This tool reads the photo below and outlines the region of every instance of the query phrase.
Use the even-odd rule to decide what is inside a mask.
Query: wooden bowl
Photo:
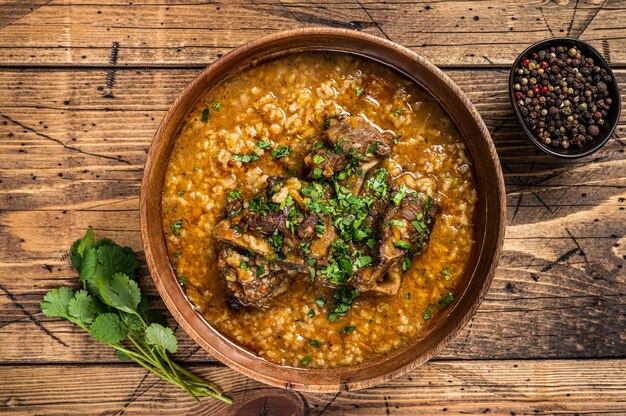
[[[371,35],[343,29],[309,28],[276,33],[239,47],[208,67],[177,97],[157,130],[146,162],[141,191],[140,210],[142,238],[148,265],[155,284],[166,305],[176,320],[198,344],[218,359],[239,372],[270,385],[303,391],[330,392],[359,389],[389,380],[405,373],[427,361],[444,347],[472,317],[489,287],[500,256],[505,230],[505,195],[503,178],[497,154],[485,124],[470,101],[455,83],[430,62],[407,49],[394,43]],[[391,353],[362,364],[332,369],[303,369],[277,365],[255,355],[226,338],[195,312],[178,283],[169,260],[161,214],[161,197],[167,165],[185,117],[204,93],[228,77],[252,66],[290,53],[303,51],[331,51],[349,53],[377,61],[413,80],[432,95],[446,111],[466,141],[473,160],[479,198],[475,213],[476,240],[467,271],[457,289],[458,297],[454,303],[431,320],[424,334]]]

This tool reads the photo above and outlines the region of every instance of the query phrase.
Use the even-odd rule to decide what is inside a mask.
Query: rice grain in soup
[[[465,272],[474,242],[473,219],[477,196],[472,163],[463,140],[442,108],[418,85],[377,63],[347,54],[331,53],[304,53],[291,55],[256,66],[228,79],[207,93],[186,120],[169,163],[162,200],[164,229],[172,264],[190,300],[209,323],[233,341],[263,358],[281,365],[312,368],[329,368],[357,364],[390,352],[420,335],[429,321],[454,299],[455,291]],[[222,270],[218,270],[218,244],[213,233],[216,224],[226,216],[224,211],[231,191],[236,190],[247,201],[265,187],[270,176],[304,177],[304,159],[323,134],[324,123],[348,114],[361,118],[381,132],[394,136],[390,156],[379,164],[393,180],[400,178],[407,187],[431,198],[440,208],[427,245],[410,263],[397,293],[390,295],[373,292],[360,293],[346,313],[329,320],[335,290],[312,281],[306,273],[293,278],[287,292],[275,297],[267,308],[247,307],[235,311],[226,304],[230,294]]]

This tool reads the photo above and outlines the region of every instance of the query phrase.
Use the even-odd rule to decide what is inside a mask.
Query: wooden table
[[[626,86],[626,2],[617,0],[535,1],[477,1],[347,0],[230,2],[171,0],[5,0],[0,6],[0,359],[0,414],[226,414],[225,405],[208,399],[196,406],[184,393],[134,366],[118,362],[110,351],[67,323],[43,317],[38,307],[42,296],[51,287],[75,283],[75,273],[68,261],[68,247],[91,225],[97,233],[140,250],[138,199],[143,163],[155,129],[175,96],[204,67],[234,47],[271,32],[308,25],[324,25],[360,30],[389,38],[432,60],[457,82],[475,104],[490,129],[506,174],[508,221],[504,253],[493,285],[474,319],[436,359],[405,376],[368,390],[336,394],[299,394],[271,388],[243,376],[215,361],[177,327],[181,348],[176,357],[218,384],[239,403],[261,397],[267,414],[275,414],[273,397],[282,396],[299,401],[312,415],[371,414],[497,413],[502,414],[626,413],[626,211],[626,125],[623,120],[614,136],[600,152],[579,161],[562,161],[540,154],[524,137],[511,109],[506,88],[509,67],[517,54],[529,44],[547,37],[568,35],[588,41],[609,59],[622,86]],[[144,264],[139,282],[157,307],[162,308]]]

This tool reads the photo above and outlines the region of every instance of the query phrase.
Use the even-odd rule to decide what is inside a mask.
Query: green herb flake
[[[318,340],[314,339],[310,339],[308,342],[309,345],[319,348],[321,346],[321,342]]]
[[[405,296],[406,301],[407,300],[410,300],[411,298],[411,294],[409,293],[408,292]]]
[[[362,268],[367,267],[373,264],[373,260],[372,257],[368,256],[360,256],[355,259],[355,264],[358,268]]]
[[[196,173],[196,171],[197,173],[199,169],[198,168],[198,167],[193,167],[192,170],[192,172]]]
[[[412,245],[411,243],[403,240],[398,240],[394,245],[397,247],[404,249],[411,249]]]
[[[311,318],[315,317],[316,314],[314,310],[312,308],[307,314],[308,317]]]
[[[355,332],[356,328],[356,326],[347,326],[343,328],[343,332],[347,334],[351,334]]]
[[[290,155],[292,151],[292,148],[287,146],[278,146],[276,149],[271,152],[271,156],[275,159],[278,159],[286,157]]]
[[[181,286],[185,286],[187,282],[185,277],[179,277],[178,280],[179,285]]]
[[[404,228],[406,224],[405,222],[406,221],[393,219],[388,222],[388,225],[397,227]]]
[[[441,299],[439,302],[444,305],[448,305],[454,301],[454,296],[452,292],[449,292],[447,296]]]
[[[186,191],[180,191],[176,194],[180,197],[184,196],[185,192]]]
[[[222,106],[220,102],[218,101],[214,103],[213,104],[213,109],[217,111],[219,111],[220,110]]]
[[[232,202],[233,200],[242,198],[242,197],[241,193],[237,190],[232,190],[228,193],[227,200],[228,202]]]
[[[313,158],[313,163],[317,165],[322,163],[325,159],[323,156],[318,155],[314,155]]]
[[[325,119],[322,126],[324,130],[328,130],[329,126],[330,128],[331,119]]]
[[[423,314],[423,319],[426,320],[427,320],[431,319],[432,315],[432,311],[431,313],[430,309],[426,309]]]
[[[394,112],[394,117],[398,117],[402,115],[403,114],[405,110],[400,108],[397,108]]]
[[[399,206],[409,190],[404,184],[402,184],[398,192],[395,193],[392,197],[392,202],[393,202],[395,206]]]
[[[246,163],[253,162],[259,160],[259,156],[256,153],[252,152],[253,153],[241,154],[233,154],[232,159],[237,162]]]
[[[402,271],[406,271],[407,270],[411,267],[412,263],[412,262],[409,256],[405,256],[401,265]]]
[[[363,94],[364,90],[361,88],[355,88],[355,93],[357,97],[359,97]]]
[[[240,267],[241,269],[246,271],[249,270],[249,265],[244,260],[240,260]]]
[[[308,364],[312,361],[312,357],[310,356],[306,356],[301,360],[301,364],[304,366],[306,366]]]
[[[270,141],[259,140],[255,146],[261,149],[269,149],[271,146],[272,142]]]
[[[325,298],[317,298],[314,303],[318,306],[323,308],[324,307],[326,306],[327,302]]]
[[[446,266],[443,271],[443,275],[445,280],[449,280],[451,277],[451,270],[449,266]]]
[[[176,258],[179,258],[182,254],[181,252],[175,252],[171,254]]]
[[[206,123],[208,122],[209,114],[210,110],[206,108],[202,111],[201,120],[202,122]]]
[[[255,273],[257,278],[258,278],[264,275],[265,274],[265,270],[263,266],[257,266],[256,271]]]
[[[170,228],[171,230],[176,236],[180,236],[180,231],[183,226],[183,221],[184,220],[180,219],[175,222],[175,223],[170,225]]]

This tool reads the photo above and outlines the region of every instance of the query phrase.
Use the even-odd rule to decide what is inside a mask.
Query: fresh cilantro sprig
[[[178,386],[189,393],[198,402],[200,397],[212,397],[231,404],[233,400],[223,395],[218,387],[192,373],[171,360],[169,355],[177,351],[178,343],[173,331],[165,325],[165,318],[149,310],[147,299],[141,292],[134,278],[139,263],[135,252],[128,247],[122,247],[107,239],[95,240],[93,232],[90,228],[83,238],[75,242],[71,249],[71,262],[79,273],[79,280],[83,288],[75,292],[67,287],[59,287],[51,290],[45,295],[41,304],[42,311],[46,316],[62,318],[78,326],[89,333],[96,340],[113,348],[117,357],[122,360],[132,360],[161,378]]]

